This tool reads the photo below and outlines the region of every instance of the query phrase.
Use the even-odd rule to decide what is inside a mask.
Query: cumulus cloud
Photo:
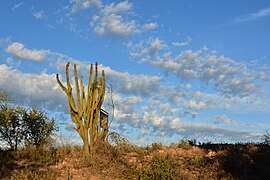
[[[66,104],[65,96],[56,82],[54,74],[50,74],[42,73],[38,74],[24,73],[18,70],[12,69],[3,63],[0,67],[0,84],[1,90],[9,92],[13,96],[15,96],[15,99],[24,103],[27,102],[31,106],[39,105],[47,107],[50,110],[66,110],[66,107],[63,107],[62,104]]]
[[[120,93],[131,96],[133,95],[137,95],[145,97],[151,96],[153,94],[158,92],[161,88],[160,84],[164,81],[164,77],[160,76],[147,75],[143,74],[132,74],[127,72],[123,72],[117,71],[107,66],[101,65],[99,65],[100,71],[103,70],[106,72],[106,76],[107,82],[108,82],[113,85],[113,89],[119,93]],[[77,68],[81,75],[85,76],[83,77],[88,77],[89,73],[89,69],[90,63],[76,60],[59,53],[50,53],[50,57],[48,57],[48,60],[51,67],[56,69],[59,71],[64,72],[65,70],[66,62],[69,61],[77,64]]]
[[[44,61],[44,60],[46,56],[49,51],[46,50],[28,49],[22,44],[18,42],[14,42],[6,48],[6,52],[20,59],[36,61]]]
[[[153,76],[141,74],[131,74],[127,72],[122,73],[114,70],[109,67],[102,67],[105,71],[107,75],[108,79],[113,85],[114,88],[121,93],[125,94],[138,95],[145,96],[149,96],[156,92],[160,89],[160,84],[163,80],[163,77],[159,76]]]
[[[152,59],[153,61],[155,57],[156,59],[157,53],[159,50],[163,50],[167,46],[164,41],[159,39],[160,38],[150,38],[145,42],[140,42],[137,44],[135,44],[129,43],[128,46],[130,49],[134,49],[133,50],[130,54],[133,59],[138,58],[143,58],[139,61],[142,63],[147,63],[151,62]],[[143,47],[143,44],[147,44],[148,47]]]
[[[185,106],[188,108],[198,110],[209,109],[212,107],[208,107],[206,102],[198,102],[194,100],[191,100],[187,102],[186,101]]]
[[[123,111],[125,104],[121,104],[116,111],[116,123],[130,126],[139,130],[142,135],[146,135],[153,136],[152,139],[156,136],[160,137],[165,135],[170,137],[175,136],[189,138],[195,138],[201,140],[208,140],[215,136],[215,140],[228,140],[232,141],[247,140],[254,140],[254,138],[258,138],[260,136],[257,134],[253,134],[252,132],[237,130],[230,129],[195,123],[185,122],[178,117],[176,113],[164,115],[162,111],[152,106],[141,106],[141,110],[134,112],[130,113],[126,113]],[[224,123],[228,124],[237,123],[237,121],[230,120],[226,115],[220,115],[215,117],[219,122],[217,123]],[[168,105],[164,104],[166,105],[160,107],[166,111]],[[196,116],[198,113],[192,113],[192,116]],[[135,108],[134,103],[131,107]]]
[[[113,3],[104,6],[100,11],[99,15],[97,15],[93,16],[91,24],[94,28],[95,33],[101,36],[117,36],[124,37],[132,35],[139,33],[139,30],[134,20],[129,20],[128,16],[131,14],[132,7],[132,3],[128,2],[129,1],[125,1],[117,4]]]
[[[115,108],[115,124],[123,129],[127,126],[140,129],[143,128],[147,134],[161,134],[171,136],[177,135],[178,136],[194,138],[199,137],[209,137],[218,136],[224,139],[229,138],[243,138],[254,137],[252,133],[205,125],[185,122],[184,118],[194,118],[200,114],[196,111],[227,107],[227,104],[233,108],[240,101],[238,97],[228,98],[222,97],[216,94],[199,91],[192,91],[196,88],[196,84],[191,84],[162,85],[166,79],[161,76],[157,76],[141,74],[133,74],[126,72],[120,72],[100,64],[99,68],[105,70],[107,77],[107,81],[113,84]],[[61,106],[66,104],[66,98],[56,82],[53,74],[48,74],[43,72],[38,74],[25,73],[11,68],[6,65],[0,65],[0,86],[5,87],[7,91],[17,95],[21,100],[25,100],[32,103],[45,104],[51,109],[56,109],[67,112],[67,107]],[[178,71],[172,69],[175,67],[182,69],[176,65],[183,63],[187,68],[194,68],[193,79],[200,80],[210,83],[219,79],[214,77],[225,73],[235,73],[235,77],[239,78],[253,76],[254,72],[248,70],[244,64],[240,64],[230,59],[222,58],[216,56],[212,53],[206,53],[206,50],[201,50],[197,52],[187,51],[173,58],[171,54],[167,54],[167,62],[177,62],[174,66],[170,67],[173,73]],[[49,63],[51,67],[64,74],[66,62],[70,61],[77,64],[79,74],[84,76],[86,81],[89,73],[89,62],[75,60],[65,55],[53,52],[49,52],[46,56],[46,63]],[[152,60],[148,62],[152,64],[161,61],[164,56],[159,56],[158,51],[163,50],[167,45],[161,40],[157,38],[147,41],[149,47],[145,47],[141,44],[129,44],[130,47],[139,47],[138,53],[138,57],[142,57],[146,55],[151,56]],[[213,118],[214,125],[221,124],[235,123],[230,119],[225,115],[219,115]],[[214,71],[214,70],[221,68],[231,72],[224,72]],[[263,76],[260,72],[260,77],[267,77],[266,73]],[[208,69],[203,72],[202,67]],[[177,74],[177,78],[183,75]],[[15,79],[11,83],[10,79]],[[109,95],[106,99],[108,102]],[[190,58],[192,62],[188,62]],[[63,75],[60,79],[64,79]],[[247,69],[245,71],[241,68]],[[104,105],[106,108],[106,101]]]
[[[222,55],[217,57],[217,51],[210,51],[205,47],[197,51],[187,50],[181,52],[174,57],[171,52],[165,52],[161,55],[164,46],[161,45],[161,40],[157,39],[152,43],[148,43],[146,47],[142,45],[143,48],[139,47],[139,51],[133,50],[130,52],[132,58],[137,59],[141,62],[148,63],[157,68],[163,69],[167,74],[173,74],[180,79],[186,82],[193,80],[199,80],[205,83],[206,85],[214,87],[214,89],[223,95],[230,97],[235,96],[244,97],[261,92],[261,83],[270,80],[268,74],[260,69],[260,71],[251,69],[247,63],[241,63]]]
[[[102,4],[101,0],[71,0],[72,7],[71,8],[71,12],[74,13],[75,13],[88,9],[92,7],[101,7],[102,5]]]

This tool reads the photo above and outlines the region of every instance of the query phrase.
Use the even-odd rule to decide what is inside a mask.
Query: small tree
[[[10,107],[7,105],[0,105],[0,135],[1,141],[5,142],[9,145],[11,150],[17,150],[19,146],[23,144],[23,142],[27,142],[27,143],[38,147],[46,143],[53,134],[53,132],[57,130],[56,125],[54,119],[48,119],[43,111],[33,108],[35,109],[28,110],[22,107]]]
[[[12,150],[17,150],[19,145],[23,142],[24,135],[24,131],[21,119],[21,113],[23,109],[21,107],[17,107],[13,108],[14,107],[9,107],[6,105],[1,105],[0,112],[0,139],[1,137],[2,141],[6,141]]]
[[[28,144],[33,145],[37,148],[47,143],[50,139],[50,138],[57,129],[56,124],[54,119],[49,119],[42,110],[34,108],[28,111],[26,109],[23,114],[22,118],[24,129],[25,140]]]

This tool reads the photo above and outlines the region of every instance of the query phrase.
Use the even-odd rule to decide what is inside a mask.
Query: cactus
[[[79,80],[77,74],[76,64],[74,64],[74,76],[76,92],[76,104],[72,91],[72,87],[70,83],[69,74],[69,69],[70,61],[66,65],[66,80],[67,86],[64,86],[61,82],[57,73],[56,78],[58,83],[62,89],[66,94],[68,98],[69,109],[71,118],[76,125],[75,129],[83,140],[83,145],[84,153],[88,155],[89,153],[92,154],[95,152],[95,145],[100,141],[105,141],[108,131],[108,120],[102,123],[102,127],[100,121],[104,119],[99,116],[102,116],[101,107],[104,100],[105,92],[105,74],[103,69],[101,76],[98,81],[98,64],[96,61],[94,76],[93,73],[93,64],[91,64],[90,69],[89,80],[87,90],[86,88],[87,94],[85,91],[85,87],[83,83],[83,79],[82,75]]]

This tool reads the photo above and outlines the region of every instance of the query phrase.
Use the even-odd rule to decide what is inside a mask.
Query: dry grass
[[[111,145],[105,142],[98,145],[96,154],[91,158],[85,158],[82,153],[82,148],[77,146],[72,147],[68,146],[64,146],[53,149],[30,149],[15,151],[0,151],[0,179],[95,179],[186,179],[261,179],[265,179],[270,176],[270,168],[269,164],[270,154],[270,149],[268,145],[245,144],[238,144],[234,145],[228,144],[210,144],[198,146],[193,145],[189,145],[183,142],[167,147],[161,144],[153,144],[148,147],[138,147],[127,142]]]

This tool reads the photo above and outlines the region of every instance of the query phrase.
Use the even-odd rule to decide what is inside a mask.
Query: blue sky
[[[270,114],[270,75],[269,71],[270,45],[270,2],[266,0],[256,1],[239,0],[235,1],[226,1],[162,0],[135,1],[69,0],[49,1],[0,1],[0,89],[8,92],[16,99],[16,103],[24,104],[28,106],[37,106],[47,109],[51,115],[57,118],[62,130],[63,137],[72,141],[80,141],[76,133],[71,130],[73,126],[69,119],[65,95],[56,82],[54,74],[59,73],[63,79],[66,61],[78,64],[80,74],[87,78],[89,64],[99,61],[100,69],[104,69],[107,76],[107,81],[112,84],[114,91],[114,100],[116,107],[111,131],[116,131],[130,138],[132,142],[139,144],[158,142],[168,143],[177,141],[182,138],[196,139],[200,141],[216,141],[229,142],[257,140],[270,126],[269,120]],[[112,114],[108,102],[108,95],[103,107]]]

